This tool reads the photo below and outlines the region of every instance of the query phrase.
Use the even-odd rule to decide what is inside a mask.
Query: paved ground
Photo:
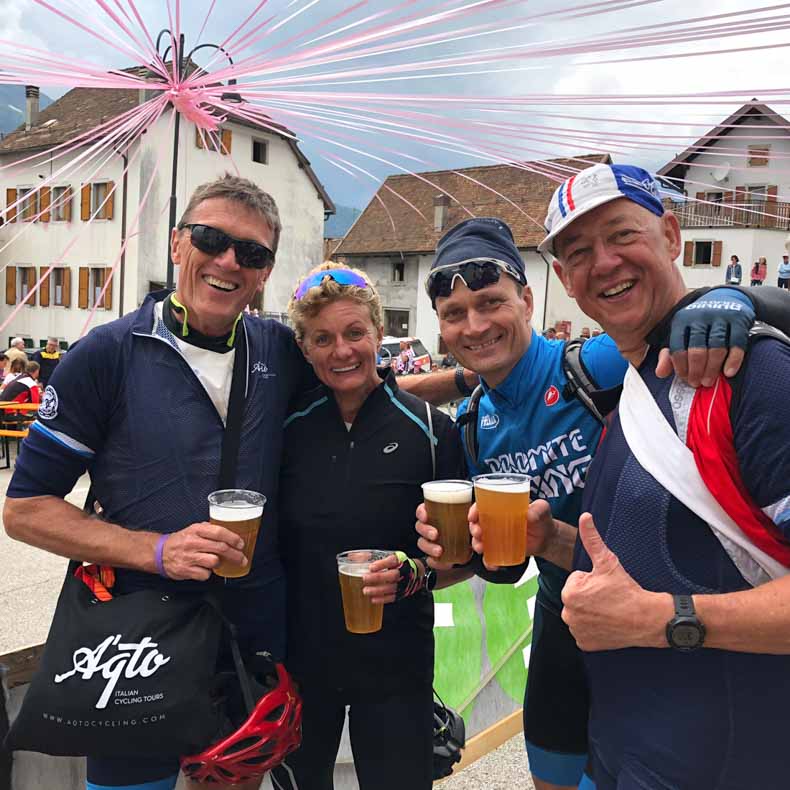
[[[452,776],[435,786],[443,790],[513,790],[534,790],[534,785],[529,774],[528,763],[524,746],[523,735],[520,733],[499,748],[474,763],[459,774]]]
[[[0,575],[0,655],[44,642],[46,638],[58,595],[66,569],[66,560],[10,539],[5,533],[4,529],[0,529],[0,556],[2,560],[2,571]],[[81,505],[87,493],[88,481],[86,476],[78,482],[68,500]],[[7,470],[0,470],[0,513],[5,500],[5,492],[12,474]]]

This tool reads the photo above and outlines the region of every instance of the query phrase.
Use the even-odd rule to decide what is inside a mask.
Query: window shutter
[[[772,202],[776,202],[778,193],[778,189],[776,185],[768,186],[766,192],[768,201]]]
[[[230,155],[232,148],[232,130],[228,129],[221,129],[221,153],[224,155]]]
[[[32,290],[35,286],[37,281],[36,274],[36,269],[34,266],[26,267],[26,275],[29,297],[25,303],[31,306],[36,306],[37,294],[32,292]]]
[[[39,268],[42,279],[41,285],[39,289],[39,303],[41,307],[48,307],[50,304],[50,275],[44,276],[47,271],[48,267],[44,266]]]
[[[83,309],[87,309],[89,305],[89,299],[88,297],[90,273],[88,267],[79,267],[78,305],[79,308]]]
[[[711,265],[717,267],[721,266],[722,258],[722,249],[723,245],[722,241],[714,241],[713,245]]]
[[[704,201],[705,199],[706,193],[704,192],[697,192],[696,195],[696,200],[700,201]]]
[[[51,187],[43,187],[41,190],[41,202],[40,209],[41,213],[40,220],[42,222],[50,222]]]
[[[102,212],[102,217],[108,220],[112,220],[114,216],[115,182],[107,182],[107,199]]]
[[[108,284],[104,296],[104,303],[103,305],[106,310],[112,310],[112,291],[113,287],[112,276],[112,270],[108,268],[104,270],[104,282]]]
[[[16,291],[16,267],[12,266],[8,266],[6,269],[6,305],[15,305],[17,300]]]
[[[201,133],[200,127],[195,126],[195,144],[198,149],[204,149],[205,147],[204,139]]]
[[[686,241],[684,244],[684,250],[683,265],[689,267],[693,265],[693,241]]]
[[[64,267],[63,271],[62,300],[62,305],[67,308],[70,307],[71,283],[71,271],[69,267]]]
[[[72,217],[73,191],[72,186],[68,186],[64,194],[63,217],[66,222],[72,222]]]
[[[6,203],[7,205],[6,222],[12,222],[16,221],[17,211],[17,207],[12,205],[17,201],[17,190],[14,188],[8,188],[6,191]]]
[[[90,220],[91,214],[91,184],[82,185],[81,192],[81,220],[86,221]]]

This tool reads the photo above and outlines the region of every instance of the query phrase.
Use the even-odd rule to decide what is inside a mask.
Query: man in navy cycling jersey
[[[449,231],[440,242],[426,287],[438,314],[442,337],[458,361],[481,376],[484,392],[477,417],[478,457],[467,459],[472,474],[515,471],[531,475],[533,497],[547,500],[558,518],[577,523],[586,473],[601,437],[602,424],[577,398],[563,395],[567,381],[562,366],[564,344],[549,341],[531,329],[532,295],[526,283],[524,265],[507,224],[493,218],[466,220]],[[539,585],[524,711],[524,727],[531,772],[538,790],[578,786],[587,760],[588,691],[580,653],[561,618],[561,593],[568,571],[540,557]],[[600,335],[583,343],[582,363],[599,388],[610,388],[621,384],[627,364],[609,336]],[[710,353],[710,362],[698,353],[708,340],[707,328],[729,319],[726,310],[708,314],[694,336],[694,375],[698,379],[710,376],[724,362],[726,353]],[[441,555],[434,528],[418,522],[421,550],[438,559]],[[419,394],[438,400],[449,395],[450,384],[439,373],[434,382],[423,381]],[[490,581],[511,582],[522,576],[525,566],[494,574],[480,573]],[[698,311],[678,315],[675,327],[680,338],[702,314]],[[741,334],[731,332],[744,345],[751,317]],[[736,353],[726,362],[729,373],[737,366]],[[425,512],[418,509],[418,517],[425,521]]]
[[[678,381],[655,376],[657,349],[666,341],[668,318],[689,302],[681,275],[674,262],[681,249],[680,226],[672,213],[664,210],[652,177],[640,168],[596,166],[558,189],[550,205],[544,249],[556,255],[555,268],[571,297],[608,332],[634,369],[629,371],[622,405],[613,417],[587,478],[578,536],[574,527],[546,518],[542,503],[531,512],[528,530],[531,551],[574,570],[562,589],[563,617],[583,653],[591,688],[590,754],[597,790],[696,790],[700,788],[777,790],[787,787],[786,736],[790,664],[790,492],[785,460],[790,414],[790,346],[769,337],[753,343],[742,372],[738,400],[728,400],[735,390],[724,378],[694,394]],[[720,473],[732,478],[732,501],[719,502],[725,512],[741,514],[732,531],[724,534],[715,516],[699,517],[695,510],[707,493],[703,484],[691,498],[679,491],[673,469],[647,472],[635,455],[641,434],[654,431],[661,422],[695,451],[713,448],[712,463],[729,448],[731,464]],[[634,434],[623,427],[634,405],[633,392],[656,403],[660,413],[648,420],[636,418]],[[743,296],[734,290],[728,299],[736,312]],[[481,549],[479,524],[473,523],[474,548]],[[721,480],[706,481],[711,492],[721,491]],[[705,410],[694,412],[698,398]]]
[[[222,603],[228,617],[236,624],[243,649],[253,652],[265,649],[281,660],[285,642],[285,594],[283,570],[277,550],[277,492],[283,423],[291,397],[313,379],[288,327],[248,316],[242,312],[272,272],[281,226],[275,201],[250,181],[228,175],[196,189],[171,240],[172,259],[180,269],[176,292],[150,294],[136,312],[92,330],[57,366],[46,389],[38,417],[24,443],[7,495],[3,519],[8,535],[65,557],[117,567],[115,593],[151,588],[182,591],[201,589],[221,560],[242,563],[241,541],[233,532],[209,523],[207,495],[218,487],[222,440],[233,378],[244,387],[245,397],[238,456],[237,487],[263,492],[268,497],[266,514],[249,576],[222,585]],[[179,754],[167,760],[136,754],[127,758],[87,757],[88,790],[125,787],[140,790],[172,790],[179,770]],[[93,490],[103,509],[103,520],[94,519],[63,500],[87,468]]]

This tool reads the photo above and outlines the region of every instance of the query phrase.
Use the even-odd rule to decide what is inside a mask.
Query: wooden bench
[[[10,444],[9,439],[17,439],[17,452],[19,451],[19,447],[21,440],[28,436],[29,430],[25,429],[18,430],[14,429],[0,429],[0,438],[2,441],[3,454],[5,458],[5,466],[2,468],[9,469],[10,467]]]

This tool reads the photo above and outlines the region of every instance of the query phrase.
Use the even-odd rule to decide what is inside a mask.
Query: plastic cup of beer
[[[385,558],[393,553],[380,550],[361,549],[343,552],[337,555],[338,570],[346,629],[351,633],[360,634],[375,633],[382,628],[383,604],[376,604],[363,594],[363,576],[368,573],[371,563]]]
[[[467,562],[472,556],[471,539],[468,524],[468,511],[472,501],[473,483],[465,480],[439,480],[422,483],[423,496],[429,523],[437,529],[438,533],[437,543],[442,547],[443,551],[440,561],[462,564]]]
[[[527,515],[530,502],[530,479],[528,475],[504,473],[494,473],[474,477],[475,496],[478,507],[483,543],[483,555],[487,565],[498,566],[514,566],[524,562],[527,555]]]
[[[217,575],[228,578],[237,578],[245,576],[250,572],[265,503],[267,497],[257,492],[238,489],[226,489],[213,492],[208,497],[210,522],[223,527],[239,535],[244,540],[243,553],[247,560],[247,565],[233,563],[223,559],[213,572]]]

